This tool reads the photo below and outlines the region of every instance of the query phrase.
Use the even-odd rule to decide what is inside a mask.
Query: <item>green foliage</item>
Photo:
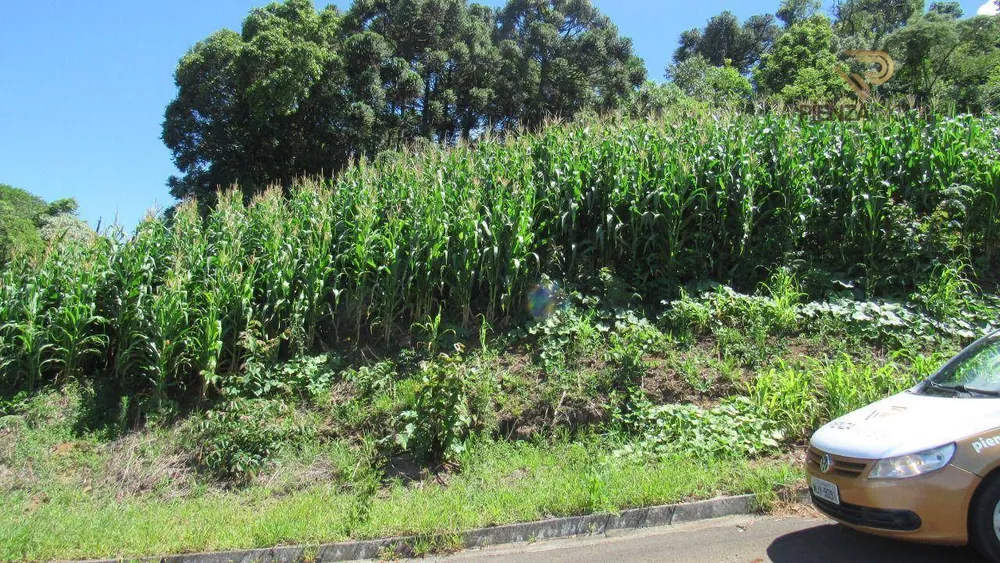
[[[786,28],[789,28],[800,22],[807,20],[813,16],[822,8],[822,4],[820,0],[782,0],[779,8],[776,13],[776,17],[783,23]]]
[[[669,308],[663,315],[662,322],[679,337],[687,339],[697,336],[714,336],[721,358],[735,358],[748,365],[761,365],[774,351],[773,339],[793,332],[798,328],[800,302],[804,296],[796,279],[788,270],[778,269],[768,284],[762,284],[757,295],[743,295],[727,286],[716,285],[714,290],[707,290],[694,298],[682,289],[680,299],[668,303]]]
[[[585,354],[594,350],[600,337],[600,329],[595,325],[595,311],[582,311],[574,307],[567,307],[536,323],[529,327],[528,334],[537,337],[537,346],[539,359],[548,372],[555,373],[565,368],[576,359]]]
[[[700,103],[691,98],[674,82],[660,83],[648,80],[635,91],[625,108],[625,113],[634,119],[651,118],[661,118],[666,112],[681,108],[694,110],[700,107]]]
[[[701,57],[712,67],[723,67],[732,66],[739,75],[745,75],[760,59],[761,55],[769,49],[780,31],[772,15],[754,15],[741,24],[736,16],[727,10],[710,19],[703,30],[693,29],[682,34],[680,45],[674,55],[674,63],[682,63],[693,57]]]
[[[762,412],[766,412],[771,420],[775,421],[793,437],[804,436],[816,428],[823,419],[823,414],[820,409],[820,400],[815,388],[816,382],[813,378],[813,373],[805,369],[793,369],[784,364],[759,372],[754,380],[750,383],[747,395]]]
[[[921,364],[912,369],[895,362],[882,364],[860,363],[846,355],[831,359],[808,359],[796,364],[779,362],[777,366],[761,372],[748,386],[748,398],[793,438],[804,438],[822,424],[881,399],[909,388],[922,378],[930,375]]]
[[[959,41],[954,53],[947,59],[948,65],[938,71],[943,74],[946,82],[943,96],[945,102],[954,103],[956,107],[973,112],[997,111],[1000,107],[1000,17],[979,16],[958,21],[956,25]]]
[[[678,287],[711,278],[735,288],[759,288],[750,300],[719,289],[716,297],[676,307],[679,319],[666,325],[680,336],[690,328],[716,337],[722,359],[758,365],[794,325],[795,283],[767,277],[787,264],[827,285],[809,291],[821,295],[833,277],[853,281],[872,302],[913,292],[936,268],[973,256],[962,277],[982,284],[1000,264],[1000,217],[995,196],[1000,168],[995,118],[889,116],[859,124],[803,122],[778,116],[735,116],[677,121],[588,121],[521,136],[359,164],[328,184],[302,180],[288,196],[275,189],[246,202],[239,192],[225,192],[205,217],[192,202],[179,206],[169,221],[148,217],[130,237],[120,232],[63,245],[36,262],[14,262],[0,270],[0,371],[4,387],[17,391],[70,377],[108,379],[144,413],[217,398],[244,380],[249,396],[302,392],[279,389],[292,375],[272,374],[270,366],[303,354],[410,341],[415,323],[428,328],[417,338],[439,352],[482,326],[520,321],[531,286],[545,275],[584,288],[603,271],[616,281],[606,291],[609,305],[626,311],[676,299]],[[560,311],[534,328],[538,350],[550,374],[576,362],[614,321],[584,309]],[[987,310],[956,306],[946,283],[932,291],[931,310],[961,310],[961,319],[929,319],[930,335],[977,330]],[[629,337],[615,345],[627,351]]]
[[[638,441],[625,445],[614,453],[619,456],[659,459],[679,454],[706,459],[726,459],[760,455],[777,450],[783,435],[778,426],[768,418],[761,415],[754,404],[745,397],[733,397],[710,409],[703,409],[696,406],[675,404],[654,406],[642,397],[635,397],[630,412],[617,415],[619,423],[627,433],[640,436]]]
[[[217,478],[245,483],[266,468],[278,455],[311,437],[314,431],[284,402],[271,400],[249,399],[235,399],[207,412],[195,423],[193,437],[198,458],[202,466]]]
[[[255,361],[247,365],[244,373],[234,379],[231,383],[227,381],[221,385],[224,393],[246,397],[263,398],[273,397],[280,398],[301,398],[308,399],[320,397],[329,391],[334,379],[336,360],[326,355],[298,357],[276,366],[266,366]]]
[[[738,70],[731,66],[712,66],[700,55],[696,55],[668,66],[667,76],[684,94],[693,99],[709,101],[717,107],[734,109],[747,107],[753,94],[753,87],[749,80],[740,74]]]
[[[945,77],[944,69],[950,65],[961,40],[956,19],[950,15],[942,15],[933,11],[894,32],[885,39],[885,47],[896,63],[896,71],[889,86],[894,89],[899,89],[914,97],[917,103],[926,104],[941,95],[945,86]]]
[[[8,261],[12,254],[37,252],[43,245],[35,220],[44,212],[45,204],[43,200],[25,191],[0,183],[0,262]]]
[[[836,72],[835,39],[830,20],[822,15],[814,15],[792,24],[776,41],[773,48],[762,57],[760,66],[755,69],[754,77],[762,94],[775,97],[786,104],[802,101],[826,101],[838,99],[849,91]]]
[[[967,281],[956,281],[948,272],[955,272],[944,266],[942,278],[928,282],[923,291],[914,294],[912,303],[889,300],[857,300],[851,294],[832,296],[827,301],[810,303],[802,307],[803,324],[809,329],[830,328],[838,332],[851,334],[893,350],[901,350],[911,347],[922,348],[944,342],[966,342],[996,326],[997,297],[990,295],[974,295],[958,288]],[[934,311],[943,312],[945,316],[936,316]]]
[[[831,10],[832,20],[819,12],[822,5],[818,0],[782,0],[775,16],[784,24],[780,30],[771,16],[753,16],[742,25],[729,10],[713,17],[705,28],[683,31],[668,74],[690,84],[689,76],[700,76],[706,63],[714,67],[734,66],[743,75],[753,74],[757,94],[786,107],[800,102],[840,104],[857,102],[846,83],[838,75],[838,70],[863,75],[871,70],[868,65],[848,60],[838,62],[836,54],[852,50],[886,50],[895,62],[895,74],[889,82],[873,86],[874,102],[866,107],[870,111],[909,107],[932,108],[941,107],[979,114],[998,108],[996,90],[990,77],[1000,63],[1000,19],[990,16],[964,18],[959,2],[933,2],[925,13],[923,0],[847,0],[835,2]],[[691,88],[684,88],[698,102],[712,102],[713,91],[703,87],[693,94]]]
[[[496,38],[500,56],[494,108],[488,119],[491,125],[507,128],[514,126],[536,128],[551,116],[569,118],[586,109],[605,111],[614,109],[629,98],[633,90],[646,80],[646,70],[642,60],[635,56],[631,39],[619,36],[617,27],[588,0],[568,2],[561,0],[512,0],[498,10],[496,22],[498,32]]]
[[[394,381],[398,376],[395,365],[391,362],[380,362],[371,366],[363,366],[359,368],[342,371],[342,377],[356,386],[361,397],[370,399],[390,390]]]
[[[433,357],[441,351],[444,339],[450,335],[454,337],[456,330],[441,327],[442,319],[440,309],[434,318],[427,316],[427,321],[423,323],[414,323],[412,328],[415,333],[422,336],[427,339],[423,344],[428,354]]]
[[[956,263],[938,266],[925,284],[921,285],[914,296],[915,300],[922,303],[926,310],[936,318],[941,319],[951,319],[962,316],[973,294],[978,292],[978,287],[967,278],[968,265],[961,262]]]
[[[0,183],[0,265],[17,258],[28,259],[41,253],[48,243],[64,241],[84,241],[93,235],[93,231],[82,221],[76,217],[77,203],[72,198],[59,200],[50,204],[24,190]]]
[[[644,374],[647,367],[645,357],[649,354],[662,351],[666,346],[666,336],[653,324],[649,320],[640,317],[630,310],[617,315],[614,329],[610,334],[605,359],[618,368],[624,376],[634,380],[636,376]]]
[[[468,375],[455,359],[442,355],[439,360],[424,365],[421,370],[419,387],[416,394],[416,401],[412,409],[400,414],[401,429],[395,438],[399,446],[434,464],[452,460],[463,451],[468,433],[474,422],[474,414],[470,407],[470,384],[466,379]]]
[[[630,42],[588,1],[512,1],[497,11],[462,0],[394,0],[390,2],[355,1],[343,14],[334,5],[319,11],[307,0],[285,0],[252,10],[243,21],[241,33],[222,29],[198,43],[179,61],[174,78],[179,93],[166,109],[162,137],[182,175],[169,179],[171,193],[179,199],[196,197],[204,204],[214,204],[216,190],[239,184],[248,197],[276,184],[287,188],[302,175],[335,174],[361,155],[373,156],[423,139],[449,144],[491,128],[500,131],[539,127],[552,116],[570,118],[585,110],[609,111],[622,105],[647,75]]]
[[[837,32],[844,40],[847,48],[864,49],[879,49],[883,47],[883,41],[888,35],[905,26],[915,15],[919,15],[925,4],[924,0],[846,0],[835,4],[833,11]]]

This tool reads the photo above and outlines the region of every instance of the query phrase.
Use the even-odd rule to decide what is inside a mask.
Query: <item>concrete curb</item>
[[[751,494],[695,502],[626,510],[616,514],[597,514],[499,526],[474,530],[455,535],[445,534],[430,537],[458,537],[462,548],[469,549],[566,537],[604,534],[611,531],[673,525],[729,516],[759,513],[756,497]],[[198,553],[142,558],[145,563],[249,563],[253,562],[292,563],[306,560],[318,562],[335,562],[374,559],[386,552],[405,557],[415,542],[426,537],[409,536],[374,540],[345,542],[318,546],[292,546],[220,552]],[[808,496],[805,490],[787,492],[779,497],[787,501],[800,501]],[[112,563],[117,560],[95,560],[85,563]]]

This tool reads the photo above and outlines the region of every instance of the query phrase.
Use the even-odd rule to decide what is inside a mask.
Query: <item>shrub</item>
[[[340,374],[344,379],[353,383],[357,389],[359,396],[368,399],[383,393],[390,392],[394,382],[399,376],[396,370],[396,366],[392,362],[382,361],[370,366],[363,366],[356,369],[348,369]]]
[[[970,269],[968,265],[961,262],[955,262],[951,264],[938,266],[927,281],[919,287],[914,296],[914,300],[922,304],[929,313],[938,319],[946,320],[961,316],[963,312],[967,307],[978,287],[968,279],[967,273]]]
[[[697,335],[711,335],[715,337],[720,356],[724,358],[734,358],[750,365],[761,365],[775,352],[776,344],[770,341],[774,337],[794,332],[799,326],[800,301],[804,296],[796,279],[787,269],[777,269],[768,283],[762,283],[756,295],[744,295],[727,286],[715,284],[713,290],[706,290],[695,298],[682,290],[680,299],[669,303],[669,309],[664,313],[663,322],[683,339]]]
[[[313,435],[314,431],[302,421],[297,413],[283,402],[263,399],[235,399],[207,412],[194,426],[194,441],[198,459],[203,468],[218,478],[242,484],[247,482],[287,449],[292,448]]]
[[[858,301],[849,292],[821,301],[810,303],[801,308],[806,330],[830,329],[855,336],[893,351],[911,348],[923,349],[950,343],[967,343],[995,328],[1000,299],[992,295],[964,295],[960,309],[954,311],[952,316],[937,318],[922,308],[919,302],[908,303],[892,300],[881,299]]]
[[[443,355],[438,361],[426,363],[421,370],[421,381],[413,408],[400,414],[401,429],[396,435],[396,441],[404,450],[412,452],[421,458],[436,464],[453,459],[464,450],[466,439],[473,423],[473,414],[470,407],[470,387],[462,367],[456,360]]]
[[[589,352],[594,350],[600,339],[600,332],[595,323],[596,312],[592,310],[582,311],[574,307],[566,307],[529,327],[528,333],[537,338],[538,357],[547,372],[554,373],[567,368],[572,361]]]
[[[242,375],[232,379],[232,384],[221,383],[224,392],[231,395],[258,398],[287,398],[296,397],[306,399],[318,397],[328,392],[332,384],[337,363],[337,359],[328,354],[315,356],[302,356],[274,366],[269,366],[256,362],[249,363]]]
[[[761,411],[766,413],[793,437],[802,437],[818,427],[824,416],[814,372],[807,369],[799,369],[779,361],[777,366],[760,372],[748,385],[748,397]]]
[[[891,362],[882,365],[860,364],[846,355],[837,359],[826,361],[819,365],[822,389],[823,410],[827,419],[832,420],[876,401],[905,390],[917,382],[917,378],[903,367]]]
[[[631,311],[618,313],[613,329],[610,333],[605,359],[615,366],[619,373],[626,378],[625,384],[634,383],[634,379],[645,373],[647,366],[644,357],[652,352],[663,350],[666,345],[666,338],[660,330],[648,320]]]

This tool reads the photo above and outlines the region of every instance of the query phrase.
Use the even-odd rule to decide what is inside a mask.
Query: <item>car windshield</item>
[[[922,390],[924,392],[936,393],[943,392],[960,392],[972,395],[987,395],[1000,394],[1000,333],[982,339],[963,351],[926,382]]]

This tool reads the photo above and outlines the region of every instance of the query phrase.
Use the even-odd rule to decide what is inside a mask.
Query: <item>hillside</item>
[[[553,125],[541,133],[409,153],[393,153],[350,167],[334,181],[301,181],[288,197],[274,189],[246,203],[238,192],[223,193],[210,211],[186,201],[169,220],[149,217],[131,236],[114,231],[6,265],[0,276],[0,490],[8,500],[0,511],[0,559],[115,556],[456,531],[470,527],[746,491],[773,503],[775,488],[796,482],[798,447],[818,424],[919,381],[971,339],[996,325],[1000,302],[994,291],[1000,247],[1000,122],[995,117],[885,116],[861,123],[813,122],[775,115],[633,121],[610,119]]]

